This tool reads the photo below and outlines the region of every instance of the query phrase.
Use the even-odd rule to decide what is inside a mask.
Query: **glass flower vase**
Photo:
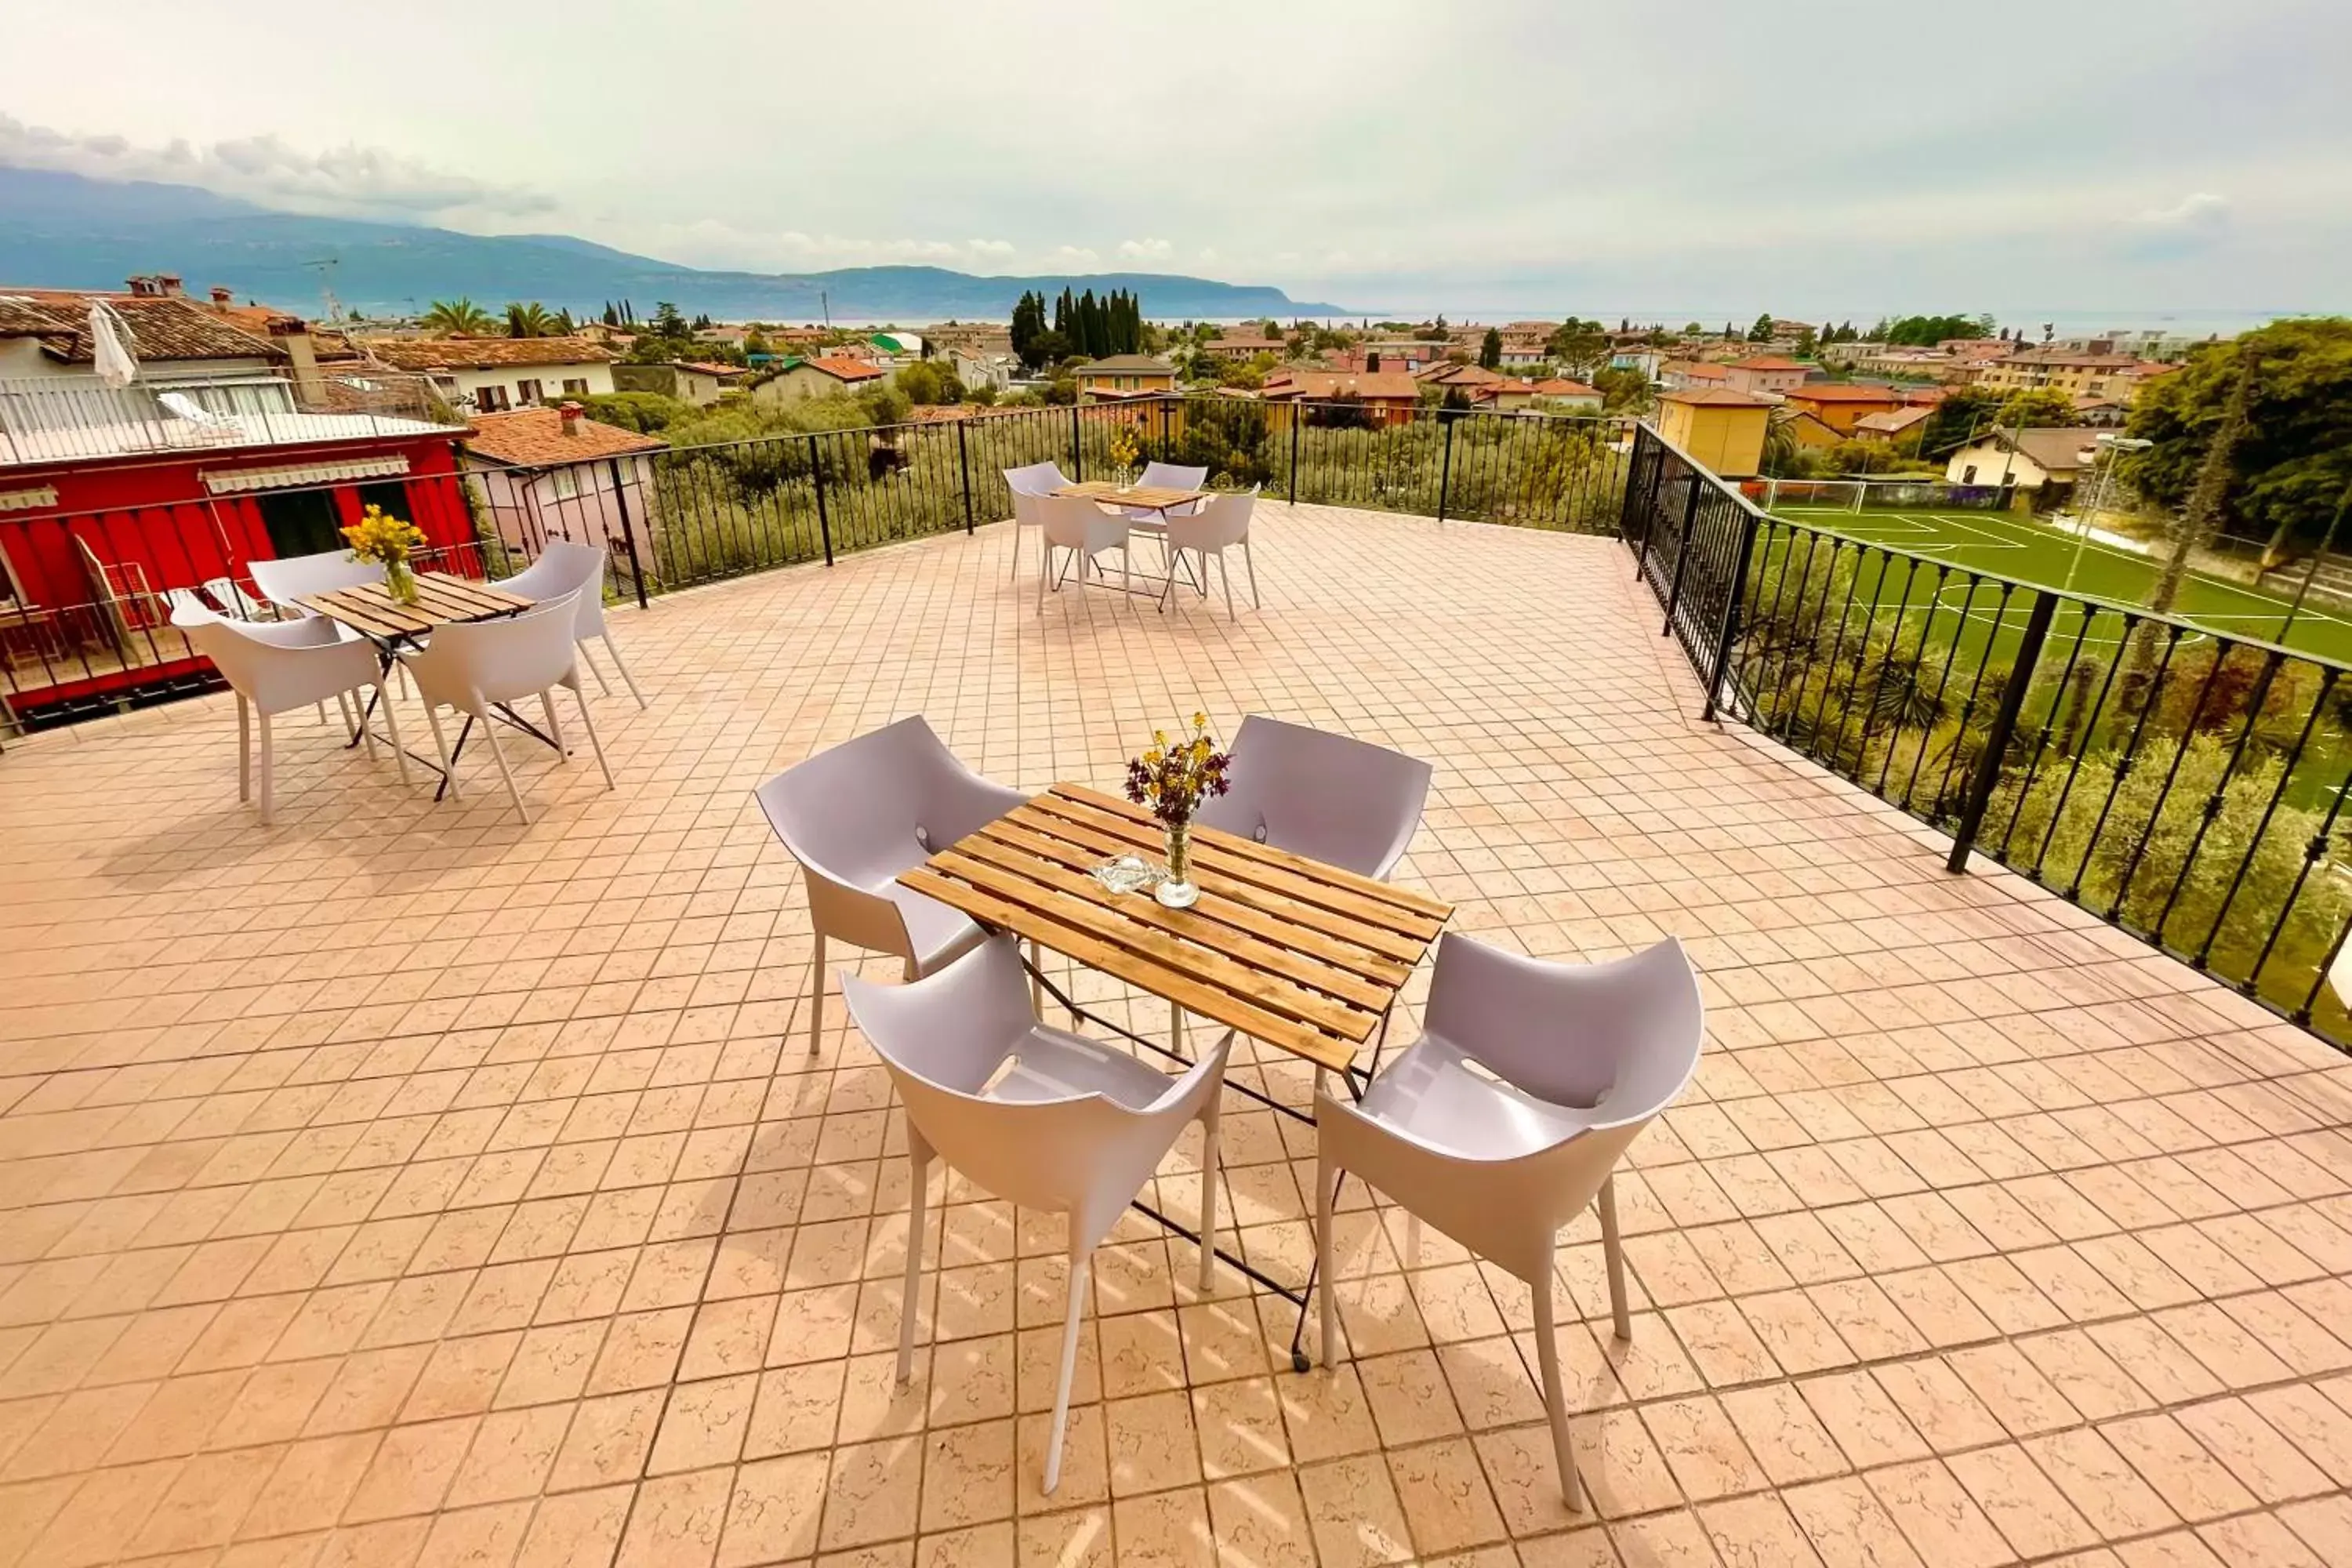
[[[417,602],[418,593],[415,574],[405,559],[388,563],[385,566],[385,583],[388,595],[395,603],[413,605]]]
[[[1163,906],[1175,909],[1190,908],[1197,900],[1200,891],[1190,879],[1190,821],[1169,824],[1166,828],[1167,875],[1155,887],[1155,898]]]

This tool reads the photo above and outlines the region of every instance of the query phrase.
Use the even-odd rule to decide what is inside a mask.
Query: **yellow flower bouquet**
[[[411,553],[426,546],[425,535],[412,523],[384,512],[379,505],[367,505],[359,522],[341,530],[354,560],[377,563],[384,568],[387,590],[394,600],[406,605],[416,602],[415,580],[409,562]]]
[[[1140,453],[1139,442],[1133,429],[1122,424],[1112,431],[1108,443],[1109,455],[1119,474],[1121,488],[1127,488],[1131,482],[1134,467]]]
[[[1125,787],[1128,799],[1149,809],[1165,828],[1169,870],[1155,892],[1159,901],[1172,908],[1189,907],[1198,896],[1189,878],[1191,820],[1202,801],[1228,793],[1230,759],[1209,734],[1207,714],[1195,712],[1189,733],[1171,739],[1165,731],[1155,731],[1151,746],[1129,763]]]

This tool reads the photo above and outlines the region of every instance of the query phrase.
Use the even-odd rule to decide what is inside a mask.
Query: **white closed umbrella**
[[[92,300],[89,311],[89,330],[91,337],[95,372],[101,381],[116,389],[130,386],[137,379],[138,364],[131,345],[136,339],[128,325],[111,307],[102,300]]]

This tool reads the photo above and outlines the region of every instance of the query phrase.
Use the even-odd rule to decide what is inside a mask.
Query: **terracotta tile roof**
[[[707,362],[678,362],[676,368],[727,379],[749,374],[749,368],[723,363]]]
[[[1284,372],[1270,377],[1262,391],[1265,397],[1275,399],[1296,397],[1312,401],[1347,395],[1374,401],[1418,401],[1419,385],[1410,373],[1387,371],[1356,374],[1308,370]]]
[[[2053,475],[2072,474],[2086,467],[2095,449],[2095,431],[2079,427],[2031,427],[2017,429],[1996,427],[1993,444],[2017,451]]]
[[[1703,406],[1748,406],[1766,408],[1779,406],[1779,400],[1769,396],[1727,388],[1709,388],[1674,389],[1662,395],[1662,401]]]
[[[500,337],[453,338],[373,338],[362,340],[362,346],[377,360],[394,368],[412,371],[474,369],[609,363],[616,357],[603,346],[583,336],[514,339]]]
[[[1665,367],[1667,373],[1679,374],[1688,380],[1718,381],[1728,380],[1728,367],[1716,363],[1692,362],[1670,364]]]
[[[237,359],[279,360],[285,356],[273,343],[215,316],[210,308],[182,297],[0,287],[0,336],[38,336],[49,356],[71,363],[91,363],[93,355],[87,329],[89,301],[103,299],[131,328],[134,355],[146,362]]]
[[[1752,371],[1802,371],[1811,367],[1782,357],[1766,355],[1735,361],[1733,368]]]
[[[1599,389],[1573,379],[1554,377],[1534,383],[1534,390],[1539,395],[1549,396],[1600,396]]]
[[[815,369],[844,382],[860,382],[880,378],[887,373],[867,362],[839,356],[820,356],[801,361],[801,366]]]
[[[1832,383],[1808,384],[1789,390],[1786,395],[1793,400],[1819,403],[1870,403],[1897,404],[1902,401],[1900,394],[1893,387]]]
[[[1896,409],[1880,411],[1863,416],[1855,421],[1855,428],[1879,434],[1893,435],[1899,434],[1930,416],[1933,409],[1924,406],[1911,405]]]
[[[669,444],[661,437],[645,435],[582,416],[575,420],[572,434],[564,434],[560,409],[536,407],[509,412],[475,416],[462,445],[467,453],[505,466],[535,468],[665,449]]]
[[[1076,367],[1077,374],[1083,375],[1101,373],[1174,375],[1174,367],[1168,362],[1150,355],[1139,353],[1113,355]]]

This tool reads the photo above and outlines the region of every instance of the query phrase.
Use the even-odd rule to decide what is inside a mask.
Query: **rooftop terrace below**
[[[1035,591],[1007,580],[1013,530],[992,525],[659,596],[613,619],[651,707],[596,702],[615,791],[587,763],[515,753],[537,820],[522,827],[494,786],[438,805],[298,718],[280,727],[277,826],[237,805],[233,706],[216,695],[10,742],[0,784],[0,1563],[599,1564],[2294,1564],[2352,1561],[2352,1090],[2342,1055],[2252,1001],[2008,870],[1948,873],[1948,837],[1745,728],[1701,721],[1702,685],[1618,541],[1303,505],[1262,505],[1255,533],[1263,611]],[[1199,708],[1225,731],[1255,710],[1349,732],[1435,764],[1427,818],[1397,878],[1457,904],[1453,929],[1536,954],[1589,961],[1679,934],[1704,977],[1709,1039],[1694,1089],[1636,1143],[1619,1184],[1637,1312],[1631,1344],[1613,1340],[1591,1218],[1568,1234],[1564,1349],[1594,1515],[1568,1514],[1553,1480],[1521,1288],[1349,1189],[1339,1289],[1354,1359],[1288,1372],[1292,1309],[1225,1271],[1203,1298],[1181,1247],[1139,1222],[1100,1254],[1061,1489],[1037,1492],[1063,1293],[1059,1230],[950,1184],[915,1383],[891,1382],[905,1234],[903,1130],[881,1069],[833,997],[821,1051],[804,1048],[810,933],[802,880],[752,803],[753,785],[814,750],[919,711],[971,764],[1007,784],[1114,783],[1141,736]],[[1304,1272],[1312,1142],[1236,1101],[1224,1113],[1225,1208],[1253,1261]],[[1304,1075],[1271,1054],[1247,1070],[1302,1103]],[[1193,1211],[1180,1143],[1159,1206]]]

